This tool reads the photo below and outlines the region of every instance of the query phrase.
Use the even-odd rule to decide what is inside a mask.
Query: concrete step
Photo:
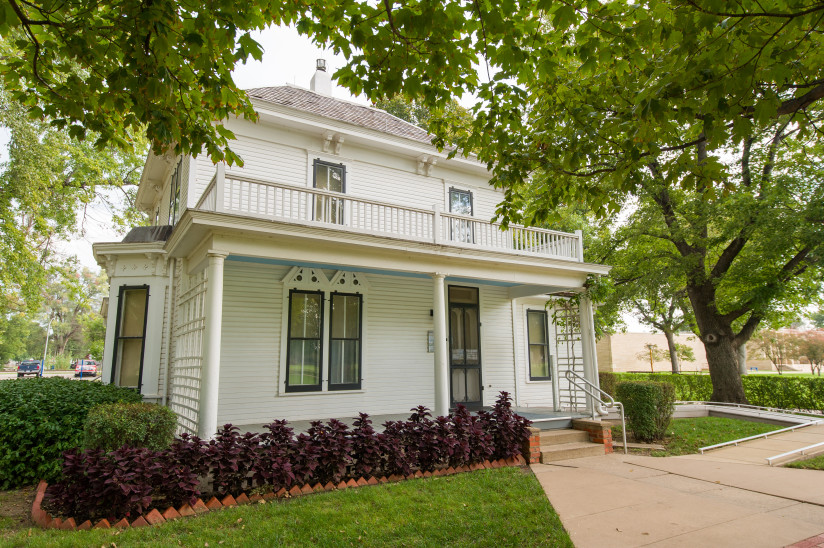
[[[569,429],[559,430],[545,431],[541,432],[541,445],[545,446],[569,443],[578,442],[589,442],[589,436],[587,432],[579,430]]]
[[[551,462],[562,460],[604,455],[604,445],[587,442],[574,442],[572,443],[567,443],[542,447],[541,462],[545,464]]]

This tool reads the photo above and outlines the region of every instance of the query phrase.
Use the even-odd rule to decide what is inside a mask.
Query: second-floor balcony
[[[457,247],[583,262],[583,252],[581,232],[569,233],[510,224],[507,228],[495,223],[469,216],[443,212],[437,205],[431,209],[412,208],[323,190],[276,183],[233,174],[225,174],[220,167],[197,204],[196,209],[260,218],[307,226],[317,226],[348,232],[390,237]]]

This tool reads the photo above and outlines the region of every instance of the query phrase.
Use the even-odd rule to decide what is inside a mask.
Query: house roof
[[[121,243],[151,243],[155,242],[166,241],[172,232],[173,226],[167,225],[161,225],[159,226],[141,226],[132,228],[123,239]]]
[[[423,143],[431,144],[432,136],[422,129],[416,126],[379,109],[338,99],[295,86],[288,85],[284,86],[255,88],[246,90],[247,94],[252,97],[321,116]]]

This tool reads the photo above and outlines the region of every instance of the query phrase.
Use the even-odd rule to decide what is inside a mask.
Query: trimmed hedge
[[[81,446],[83,439],[83,429],[89,409],[98,404],[120,402],[140,402],[141,396],[133,390],[94,382],[85,382],[56,377],[0,380],[0,477],[0,489],[7,489],[33,484],[42,479],[53,481],[60,477],[63,452]]]
[[[665,383],[648,381],[627,381],[616,384],[616,397],[625,406],[627,429],[632,432],[636,440],[646,442],[663,439],[674,412],[675,392],[673,385]]]
[[[750,404],[758,406],[815,411],[824,411],[824,378],[768,375],[745,375],[742,379],[745,392]],[[677,401],[709,401],[712,393],[712,384],[709,375],[658,373],[600,373],[601,388],[613,395],[614,383],[625,381],[648,381],[663,382],[674,386]]]
[[[161,450],[170,446],[173,441],[178,417],[171,409],[157,404],[141,403],[115,403],[97,405],[89,411],[85,425],[83,446],[88,449],[100,449],[111,451],[124,446]]]

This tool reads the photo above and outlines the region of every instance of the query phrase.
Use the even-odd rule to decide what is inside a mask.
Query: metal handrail
[[[799,453],[803,456],[805,451],[816,448],[824,446],[824,442],[819,442],[811,445],[783,453],[772,457],[766,458],[767,462],[771,467],[773,465],[773,461],[776,460]]]
[[[816,420],[801,424],[796,425],[789,427],[743,438],[699,448],[700,453],[702,454],[706,451],[732,445],[736,446],[740,443],[758,439],[765,439],[772,435],[786,432],[790,432],[798,429],[814,425],[824,424],[824,420]]]
[[[745,404],[726,402],[690,401],[677,401],[676,404],[694,404],[718,406],[725,406],[759,410],[794,415],[802,417],[819,417],[822,415],[810,412],[801,412],[785,409],[772,407],[758,406],[749,404]]]
[[[622,428],[622,438],[624,454],[628,454],[626,435],[625,417],[623,404],[614,400],[614,398],[598,386],[594,384],[587,379],[572,370],[566,370],[565,375],[566,379],[577,388],[583,391],[599,403],[606,408],[618,407],[620,413]],[[578,384],[577,380],[583,381],[584,385]],[[598,391],[596,393],[591,391],[590,387]],[[607,401],[603,400],[601,396],[605,396]]]

